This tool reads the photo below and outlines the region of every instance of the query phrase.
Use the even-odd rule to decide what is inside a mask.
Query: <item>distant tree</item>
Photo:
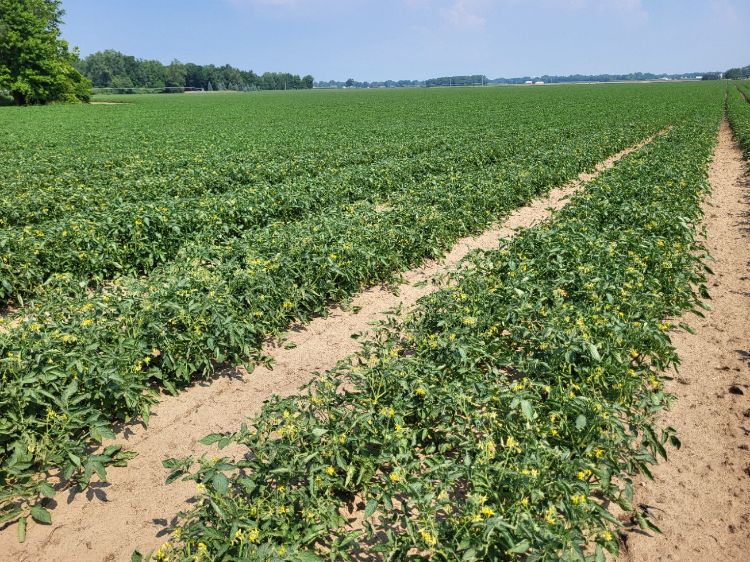
[[[184,64],[176,60],[167,66],[158,61],[137,59],[113,50],[107,50],[91,54],[83,60],[76,63],[77,68],[91,80],[96,87],[126,87],[126,84],[136,87],[162,88],[166,86],[200,88],[214,90],[223,90],[252,91],[260,89],[312,88],[313,77],[308,75],[304,78],[287,73],[266,73],[259,77],[255,72],[239,70],[227,64],[220,67],[213,65]]]
[[[702,75],[702,80],[719,80],[720,78],[720,74],[718,73],[706,73]]]
[[[209,80],[207,84],[206,90],[209,91],[213,91],[213,87],[211,81]]]
[[[353,87],[355,82],[354,79],[350,78],[345,82],[346,87]]]
[[[125,76],[117,76],[112,79],[111,84],[112,88],[133,88],[133,82],[129,77]]]
[[[68,43],[60,38],[60,27],[64,12],[60,6],[60,0],[0,0],[0,88],[8,91],[16,104],[41,104],[52,102],[88,101],[91,94],[91,84],[74,66],[78,58],[76,51],[70,52]]]
[[[185,65],[177,60],[173,60],[166,70],[166,86],[171,87],[185,87],[186,83],[187,71]]]
[[[750,78],[750,66],[746,66],[741,68],[732,68],[728,70],[724,73],[724,78],[729,79],[735,80],[742,79],[746,79]]]

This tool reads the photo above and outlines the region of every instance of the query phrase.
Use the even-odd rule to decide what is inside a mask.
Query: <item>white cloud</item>
[[[634,17],[641,19],[647,18],[648,14],[641,0],[544,0],[545,3],[573,10],[588,9],[597,9],[601,11],[613,11],[623,15]],[[524,0],[519,0],[519,2],[524,2]]]
[[[484,0],[454,0],[449,6],[441,9],[440,13],[445,21],[454,26],[464,29],[476,29],[483,28],[486,22],[484,14],[488,3]]]

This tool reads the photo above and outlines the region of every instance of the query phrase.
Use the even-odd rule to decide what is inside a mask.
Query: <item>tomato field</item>
[[[198,487],[197,503],[181,515],[153,557],[158,560],[343,560],[365,551],[380,559],[497,560],[603,559],[621,548],[611,505],[633,512],[632,474],[643,474],[680,441],[674,430],[654,422],[672,398],[663,381],[679,359],[668,334],[692,328],[673,319],[706,309],[708,260],[700,228],[708,171],[723,111],[746,154],[750,153],[750,86],[746,83],[693,83],[350,92],[300,92],[236,95],[117,96],[112,104],[1,110],[0,279],[0,523],[12,524],[23,541],[31,520],[45,525],[55,516],[49,502],[61,489],[105,480],[135,455],[116,434],[125,423],[148,423],[153,406],[227,366],[273,364],[262,345],[297,321],[306,322],[372,284],[397,282],[400,274],[444,253],[463,237],[481,232],[513,211],[628,147],[650,140],[589,183],[551,220],[524,230],[491,250],[473,253],[416,307],[376,328],[355,357],[318,376],[297,395],[271,399],[234,432],[207,435],[202,444],[232,449],[231,456],[202,446],[192,457],[164,459],[166,480],[191,479]],[[655,525],[639,512],[638,523],[647,531]]]

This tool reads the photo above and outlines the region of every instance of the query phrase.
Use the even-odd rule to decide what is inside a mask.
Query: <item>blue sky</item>
[[[746,0],[62,0],[66,12],[63,36],[84,55],[110,47],[141,58],[152,58],[167,62],[177,58],[184,62],[228,64],[258,72],[274,70],[313,75],[319,80],[354,78],[358,80],[419,79],[443,75],[484,73],[491,78],[545,74],[655,72],[674,73],[723,69],[750,64],[750,1]]]

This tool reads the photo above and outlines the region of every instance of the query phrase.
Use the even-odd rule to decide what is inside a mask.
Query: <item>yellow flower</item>
[[[420,530],[419,533],[421,538],[427,546],[431,547],[437,545],[437,537],[429,532],[424,530]]]
[[[552,525],[557,522],[557,512],[554,506],[550,505],[546,511],[544,519],[548,524]]]
[[[578,505],[585,504],[586,502],[586,498],[584,495],[580,494],[578,495],[574,495],[571,497],[571,501],[574,505]]]
[[[256,528],[254,528],[247,531],[246,536],[247,540],[251,543],[255,543],[258,541],[259,537],[259,530]]]
[[[402,481],[402,477],[398,471],[396,470],[395,470],[391,472],[389,476],[389,480],[394,483],[398,483]]]
[[[197,546],[197,553],[193,561],[198,562],[203,559],[204,556],[207,555],[208,551],[206,546],[204,543],[200,542]]]
[[[426,390],[422,387],[418,387],[415,389],[415,393],[416,395],[421,397],[426,395]]]
[[[167,561],[172,551],[172,545],[168,542],[163,544],[159,547],[155,553],[155,558],[158,562]]]
[[[481,514],[486,518],[492,517],[495,513],[490,507],[486,506],[484,506],[480,511]]]
[[[327,466],[325,470],[327,475],[332,476],[335,474],[335,470],[333,466]]]
[[[196,485],[196,489],[199,494],[203,494],[206,493],[206,487],[203,483],[199,483]]]

